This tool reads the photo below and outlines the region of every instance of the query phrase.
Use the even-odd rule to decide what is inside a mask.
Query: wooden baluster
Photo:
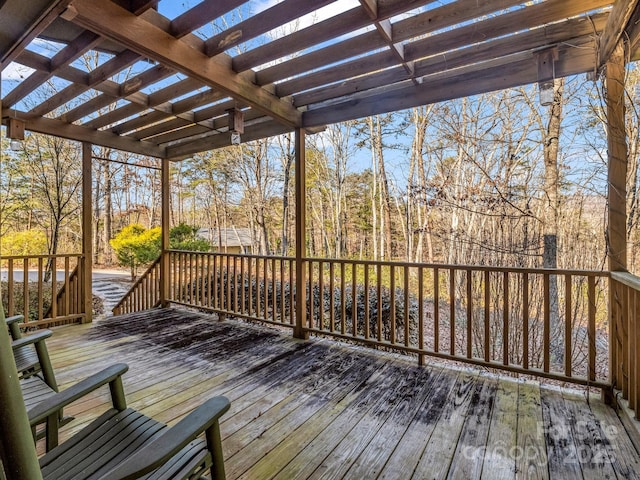
[[[636,302],[636,290],[628,287],[628,302],[627,306],[628,318],[628,349],[629,353],[628,374],[628,380],[629,390],[628,394],[629,408],[636,410],[637,406],[636,388],[638,383],[637,378],[638,366],[636,362],[636,350],[638,345],[636,341],[638,334],[638,327],[634,317],[636,309],[635,300]]]
[[[491,346],[492,342],[490,330],[491,296],[491,285],[490,281],[491,277],[491,273],[489,270],[485,270],[484,275],[484,358],[485,362],[491,362]]]
[[[395,344],[396,340],[396,290],[395,279],[395,269],[394,265],[390,265],[389,269],[390,275],[390,336],[389,340],[391,344]]]
[[[565,341],[564,357],[565,363],[565,374],[568,378],[572,376],[572,325],[573,321],[572,316],[572,277],[569,273],[564,275],[565,283],[565,333],[564,331]]]
[[[279,309],[280,319],[280,323],[286,324],[285,297],[285,265],[286,261],[284,258],[279,260],[280,270],[280,305]]]
[[[260,294],[261,296],[260,289],[260,259],[256,257],[256,318],[260,318]]]
[[[370,336],[370,277],[369,272],[370,268],[369,264],[365,264],[364,267],[364,338],[369,340]]]
[[[317,327],[320,331],[324,329],[324,262],[321,260],[319,260],[318,265],[318,274],[319,296],[318,318]]]
[[[549,274],[545,273],[543,276],[543,293],[544,297],[543,328],[543,372],[549,372],[550,368],[550,279]]]
[[[295,325],[295,306],[292,293],[293,291],[293,287],[295,284],[294,274],[295,268],[295,262],[292,258],[289,261],[289,276],[288,274],[289,282],[289,317],[291,325]]]
[[[635,325],[635,337],[633,342],[634,346],[633,357],[635,368],[634,367],[633,388],[635,391],[635,396],[636,402],[633,408],[636,420],[640,419],[640,383],[639,379],[640,375],[640,325],[637,324],[640,320],[640,292],[634,288],[633,293],[632,323]]]
[[[420,351],[424,351],[424,281],[424,267],[419,266],[417,271],[418,279],[418,347]],[[418,354],[418,363],[422,366],[425,362],[425,354]]]
[[[251,256],[248,260],[247,266],[248,288],[248,315],[251,316],[253,315],[253,279],[252,268],[254,259]]]
[[[11,316],[15,315],[15,307],[14,294],[15,290],[14,281],[14,269],[13,258],[9,258],[7,268],[7,280],[8,306],[7,304],[8,311],[7,316]],[[24,321],[28,321],[26,316]]]
[[[357,265],[355,261],[352,264],[352,321],[352,336],[357,338],[358,330],[358,300],[357,277]]]
[[[264,304],[263,317],[267,320],[269,315],[268,310],[268,300],[269,296],[268,291],[268,264],[267,259],[265,256],[263,259],[263,300]]]
[[[376,287],[377,299],[377,336],[378,342],[381,342],[383,337],[382,332],[383,321],[382,316],[383,301],[382,298],[382,266],[379,262],[376,266],[377,283]]]
[[[409,348],[410,342],[410,310],[409,295],[410,291],[409,278],[409,271],[410,267],[406,265],[403,266],[404,274],[403,284],[404,290],[404,295],[403,299],[404,303],[404,328],[405,346]]]
[[[330,294],[330,323],[329,328],[330,332],[333,332],[335,328],[335,320],[336,322],[335,313],[335,282],[334,277],[335,269],[335,265],[333,261],[331,261],[330,264],[329,282],[330,282],[329,286]]]
[[[309,291],[307,296],[308,308],[308,313],[307,317],[308,323],[309,328],[314,328],[314,322],[315,308],[314,303],[315,299],[314,290],[314,281],[313,268],[314,262],[310,260],[308,262],[308,268],[307,283],[309,286]]]
[[[55,256],[52,259],[51,285],[52,294],[51,307],[51,314],[52,312],[51,318],[54,319],[58,316],[58,302],[56,301],[57,297],[57,285],[56,287],[57,279],[57,260]]]
[[[473,318],[472,320],[473,312],[472,289],[472,270],[467,268],[466,273],[466,285],[467,307],[466,318],[467,322],[466,329],[467,329],[466,336],[466,352],[467,358],[472,358],[473,354],[472,347],[472,338]]]
[[[29,316],[29,258],[25,257],[23,260],[23,313],[24,317],[28,322]]]
[[[523,323],[523,368],[528,369],[529,367],[529,274],[525,272],[523,275],[522,300],[523,304]]]
[[[456,321],[455,288],[455,271],[452,267],[449,270],[449,292],[450,314],[450,354],[455,357],[455,325]]]
[[[440,317],[439,294],[439,279],[440,275],[438,267],[434,267],[433,272],[433,280],[434,312],[433,319],[434,327],[433,325],[434,337],[434,352],[439,352],[439,335]]]
[[[345,264],[342,260],[340,263],[340,295],[341,317],[341,324],[340,333],[345,336],[346,330],[346,315],[345,282]]]
[[[69,294],[71,290],[71,283],[69,280],[69,274],[71,273],[71,269],[69,267],[69,258],[67,255],[64,259],[64,306],[63,315],[71,315],[73,312],[70,307]]]
[[[623,315],[624,321],[622,331],[621,330],[622,336],[623,354],[621,363],[622,367],[622,396],[625,400],[629,400],[630,382],[632,373],[630,368],[631,348],[633,347],[631,339],[632,339],[632,334],[631,330],[633,321],[631,321],[632,313],[630,306],[631,288],[625,285],[623,288],[622,296],[623,302]]]
[[[504,270],[503,275],[503,288],[504,292],[503,297],[503,365],[509,365],[509,334],[510,330],[509,321],[509,308],[510,304],[509,299],[509,272]]]
[[[38,259],[38,280],[37,287],[38,303],[37,320],[42,320],[44,315],[43,307],[44,303],[43,290],[43,257],[39,256]]]
[[[272,321],[275,323],[277,320],[277,303],[276,298],[277,300],[276,277],[276,258],[272,256],[271,263],[271,276],[272,294],[271,298],[272,308]]]

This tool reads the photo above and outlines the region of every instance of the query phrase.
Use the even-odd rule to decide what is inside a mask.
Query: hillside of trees
[[[598,270],[606,267],[606,142],[601,85],[581,77],[555,81],[553,106],[540,107],[536,86],[508,90],[330,126],[323,132],[307,137],[307,183],[308,251],[310,256],[532,267],[549,266]],[[292,134],[202,153],[172,165],[170,218],[173,225],[185,224],[211,228],[245,227],[252,231],[256,253],[288,256],[294,250],[294,159]],[[79,144],[31,133],[19,152],[11,152],[6,144],[0,176],[2,255],[76,252],[80,250],[81,161]],[[112,265],[117,261],[109,242],[125,226],[136,223],[151,228],[160,224],[160,180],[159,161],[94,146],[93,179],[95,264]],[[638,197],[638,127],[637,68],[629,67],[627,126],[629,143],[628,224],[630,270],[638,271],[637,247],[640,240]]]

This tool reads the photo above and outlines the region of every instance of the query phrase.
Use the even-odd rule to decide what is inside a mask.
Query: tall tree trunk
[[[381,211],[384,225],[381,226],[384,244],[384,248],[381,248],[381,259],[393,259],[392,242],[391,203],[387,174],[385,166],[382,139],[382,127],[379,116],[368,118],[371,142],[371,148],[373,149],[377,163],[377,168],[380,191]]]
[[[98,161],[97,166],[97,171],[95,175],[96,180],[95,189],[95,195],[93,200],[94,230],[93,238],[94,246],[93,244],[94,263],[100,263],[102,251],[102,245],[100,233],[100,227],[102,215],[103,214],[100,205],[100,199],[102,194],[100,178],[102,175],[102,161]]]
[[[285,145],[282,152],[285,160],[284,165],[283,195],[282,198],[282,218],[281,253],[283,256],[287,255],[288,245],[289,220],[290,212],[290,186],[291,172],[293,164],[294,156],[291,151],[291,135],[289,134],[285,136]]]
[[[544,184],[544,210],[545,214],[543,218],[543,268],[557,268],[559,205],[559,173],[558,162],[559,138],[561,126],[564,84],[564,79],[555,79],[554,84],[554,100],[550,107],[549,118],[544,136],[544,161],[545,165]],[[557,276],[551,275],[549,292],[550,298],[550,317],[552,337],[551,349],[556,361],[562,362],[564,354],[560,337],[560,326],[558,298],[558,287]]]
[[[112,194],[112,175],[109,163],[105,163],[104,168],[104,221],[103,225],[104,251],[104,263],[107,265],[112,265],[113,261],[112,252],[109,241],[112,237],[112,223],[113,217]]]

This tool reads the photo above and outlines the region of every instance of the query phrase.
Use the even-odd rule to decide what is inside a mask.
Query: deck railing
[[[609,300],[609,273],[577,270],[531,269],[305,258],[307,304],[304,331],[416,355],[422,363],[426,355],[579,384],[608,388],[612,380],[609,370]],[[169,251],[169,302],[226,315],[256,320],[289,328],[295,327],[296,278],[294,258],[235,254]],[[121,303],[118,313],[141,310],[158,304],[159,264],[154,264]]]
[[[82,301],[82,292],[83,284],[80,273],[84,259],[83,254],[64,254],[60,255],[12,256],[2,257],[2,282],[6,284],[6,296],[3,300],[7,315],[23,314],[25,319],[24,327],[47,327],[82,322],[85,316]],[[48,265],[50,269],[48,278],[46,274]]]
[[[147,269],[143,274],[139,276],[125,296],[113,307],[112,311],[113,315],[119,315],[154,308],[160,304],[160,265],[161,257],[158,257]]]
[[[421,361],[427,355],[525,374],[602,387],[609,386],[608,320],[607,309],[608,273],[590,271],[504,268],[471,266],[340,260],[306,259],[313,302],[308,302],[308,331],[361,342],[371,345],[418,354]]]
[[[169,251],[170,287],[170,301],[176,304],[195,307],[220,314],[257,320],[280,326],[291,327],[295,325],[295,305],[292,299],[292,291],[295,287],[295,266],[293,257],[258,256],[253,255],[192,252]]]
[[[611,329],[611,346],[612,382],[615,388],[621,391],[623,398],[629,402],[629,406],[639,419],[640,406],[640,277],[624,272],[611,272],[611,290],[610,299],[612,324]]]

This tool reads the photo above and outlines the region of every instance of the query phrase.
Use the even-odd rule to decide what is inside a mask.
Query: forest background
[[[536,85],[506,90],[328,126],[324,132],[307,136],[307,248],[309,256],[504,266],[606,269],[606,140],[602,85],[583,76],[554,81],[554,103],[541,107]],[[292,255],[294,248],[294,155],[292,134],[202,153],[172,165],[170,215],[172,225],[185,224],[213,229],[249,228],[254,242],[254,252],[266,255]],[[81,164],[79,143],[31,133],[17,152],[5,145],[0,180],[0,230],[3,256],[51,253],[74,253],[80,251]],[[136,222],[150,228],[160,225],[160,161],[94,146],[93,187],[94,264],[113,265],[117,260],[109,242],[123,228]],[[638,68],[632,64],[628,69],[626,122],[628,143],[627,209],[630,271],[639,271],[640,213],[639,207]]]

